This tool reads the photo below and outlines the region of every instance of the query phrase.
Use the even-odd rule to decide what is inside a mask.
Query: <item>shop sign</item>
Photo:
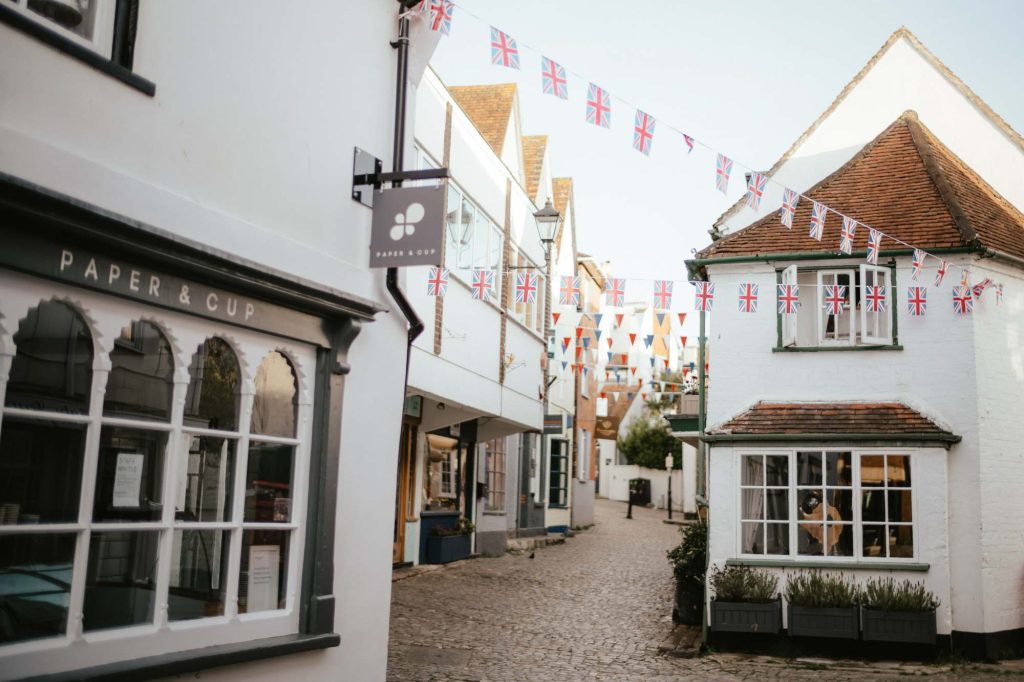
[[[559,435],[564,433],[565,425],[564,415],[559,413],[554,414],[547,414],[544,418],[544,433],[551,435]]]
[[[402,267],[426,265],[440,265],[444,245],[445,189],[443,185],[429,187],[408,187],[386,189],[375,192],[374,198],[370,250],[370,268]]]

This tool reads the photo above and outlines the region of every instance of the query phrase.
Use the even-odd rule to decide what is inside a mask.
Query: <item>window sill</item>
[[[481,513],[486,516],[506,516],[508,512],[501,510],[485,510]]]
[[[212,668],[254,661],[279,656],[340,646],[340,635],[332,633],[322,634],[296,634],[179,652],[115,663],[29,679],[47,682],[105,680],[123,681],[148,679],[193,673]]]
[[[0,22],[32,37],[69,56],[74,58],[148,96],[154,96],[156,88],[155,84],[105,57],[67,38],[11,8],[0,4]]]
[[[928,572],[931,564],[912,562],[905,563],[889,561],[840,561],[805,559],[778,559],[734,558],[726,560],[726,566],[739,566],[763,568],[820,569],[830,569],[884,571]]]
[[[819,346],[797,347],[793,346],[787,347],[773,347],[771,352],[826,352],[871,351],[900,351],[904,350],[903,346],[899,344],[891,344],[889,345],[869,345],[847,346]]]

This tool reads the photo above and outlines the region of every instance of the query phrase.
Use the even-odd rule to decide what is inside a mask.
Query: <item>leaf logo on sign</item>
[[[399,241],[404,237],[414,234],[416,224],[420,222],[425,216],[425,209],[419,202],[410,204],[404,213],[399,213],[395,215],[395,223],[390,231],[390,236],[393,241]]]

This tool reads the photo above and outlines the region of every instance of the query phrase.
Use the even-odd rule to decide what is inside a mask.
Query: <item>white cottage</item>
[[[714,311],[707,315],[716,354],[702,440],[707,449],[711,567],[748,564],[787,574],[797,568],[829,568],[848,572],[860,580],[880,575],[921,580],[939,596],[938,635],[970,655],[996,657],[1024,646],[1022,499],[1017,490],[1023,478],[1024,406],[1024,215],[1020,210],[1021,139],[902,29],[771,171],[775,179],[812,199],[932,254],[914,282],[911,249],[887,238],[876,266],[865,263],[867,228],[858,228],[850,256],[839,252],[840,217],[830,213],[821,242],[808,237],[811,201],[801,198],[791,230],[780,224],[777,201],[767,201],[766,216],[719,239],[687,263],[694,277],[716,284]],[[966,267],[972,285],[990,279],[1003,285],[1001,299],[990,285],[973,299],[973,313],[956,314],[952,292]],[[797,284],[799,304],[796,314],[777,313],[778,284]],[[756,312],[744,312],[738,294],[750,283],[760,288]],[[910,286],[922,287],[928,302],[923,315],[911,315]],[[738,206],[722,217],[719,228],[749,220],[749,210]],[[826,309],[826,293],[841,287],[842,311]],[[887,299],[885,308],[873,312],[866,303],[879,286]],[[934,284],[939,258],[950,264],[944,281]]]

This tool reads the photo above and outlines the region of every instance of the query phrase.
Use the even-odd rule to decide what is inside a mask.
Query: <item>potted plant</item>
[[[707,526],[702,521],[680,528],[682,539],[679,545],[667,552],[668,559],[673,568],[675,583],[675,603],[673,611],[673,619],[677,622],[690,625],[701,625],[707,558]]]
[[[427,563],[434,564],[442,564],[470,557],[470,536],[475,529],[475,525],[464,517],[460,517],[456,525],[451,527],[435,526],[431,530],[431,534],[427,541]]]
[[[930,644],[934,644],[936,637],[936,610],[940,602],[935,594],[925,589],[923,583],[906,580],[897,581],[891,578],[872,579],[867,582],[864,591],[862,616],[864,640]]]
[[[715,570],[712,574],[710,583],[715,595],[711,603],[711,628],[716,631],[773,634],[778,633],[781,627],[781,602],[777,589],[778,577],[770,573],[745,567],[735,566]]]
[[[788,609],[788,633],[792,636],[843,638],[856,640],[859,635],[859,606],[861,599],[861,589],[845,576],[814,571],[794,575],[788,580],[785,592]]]

